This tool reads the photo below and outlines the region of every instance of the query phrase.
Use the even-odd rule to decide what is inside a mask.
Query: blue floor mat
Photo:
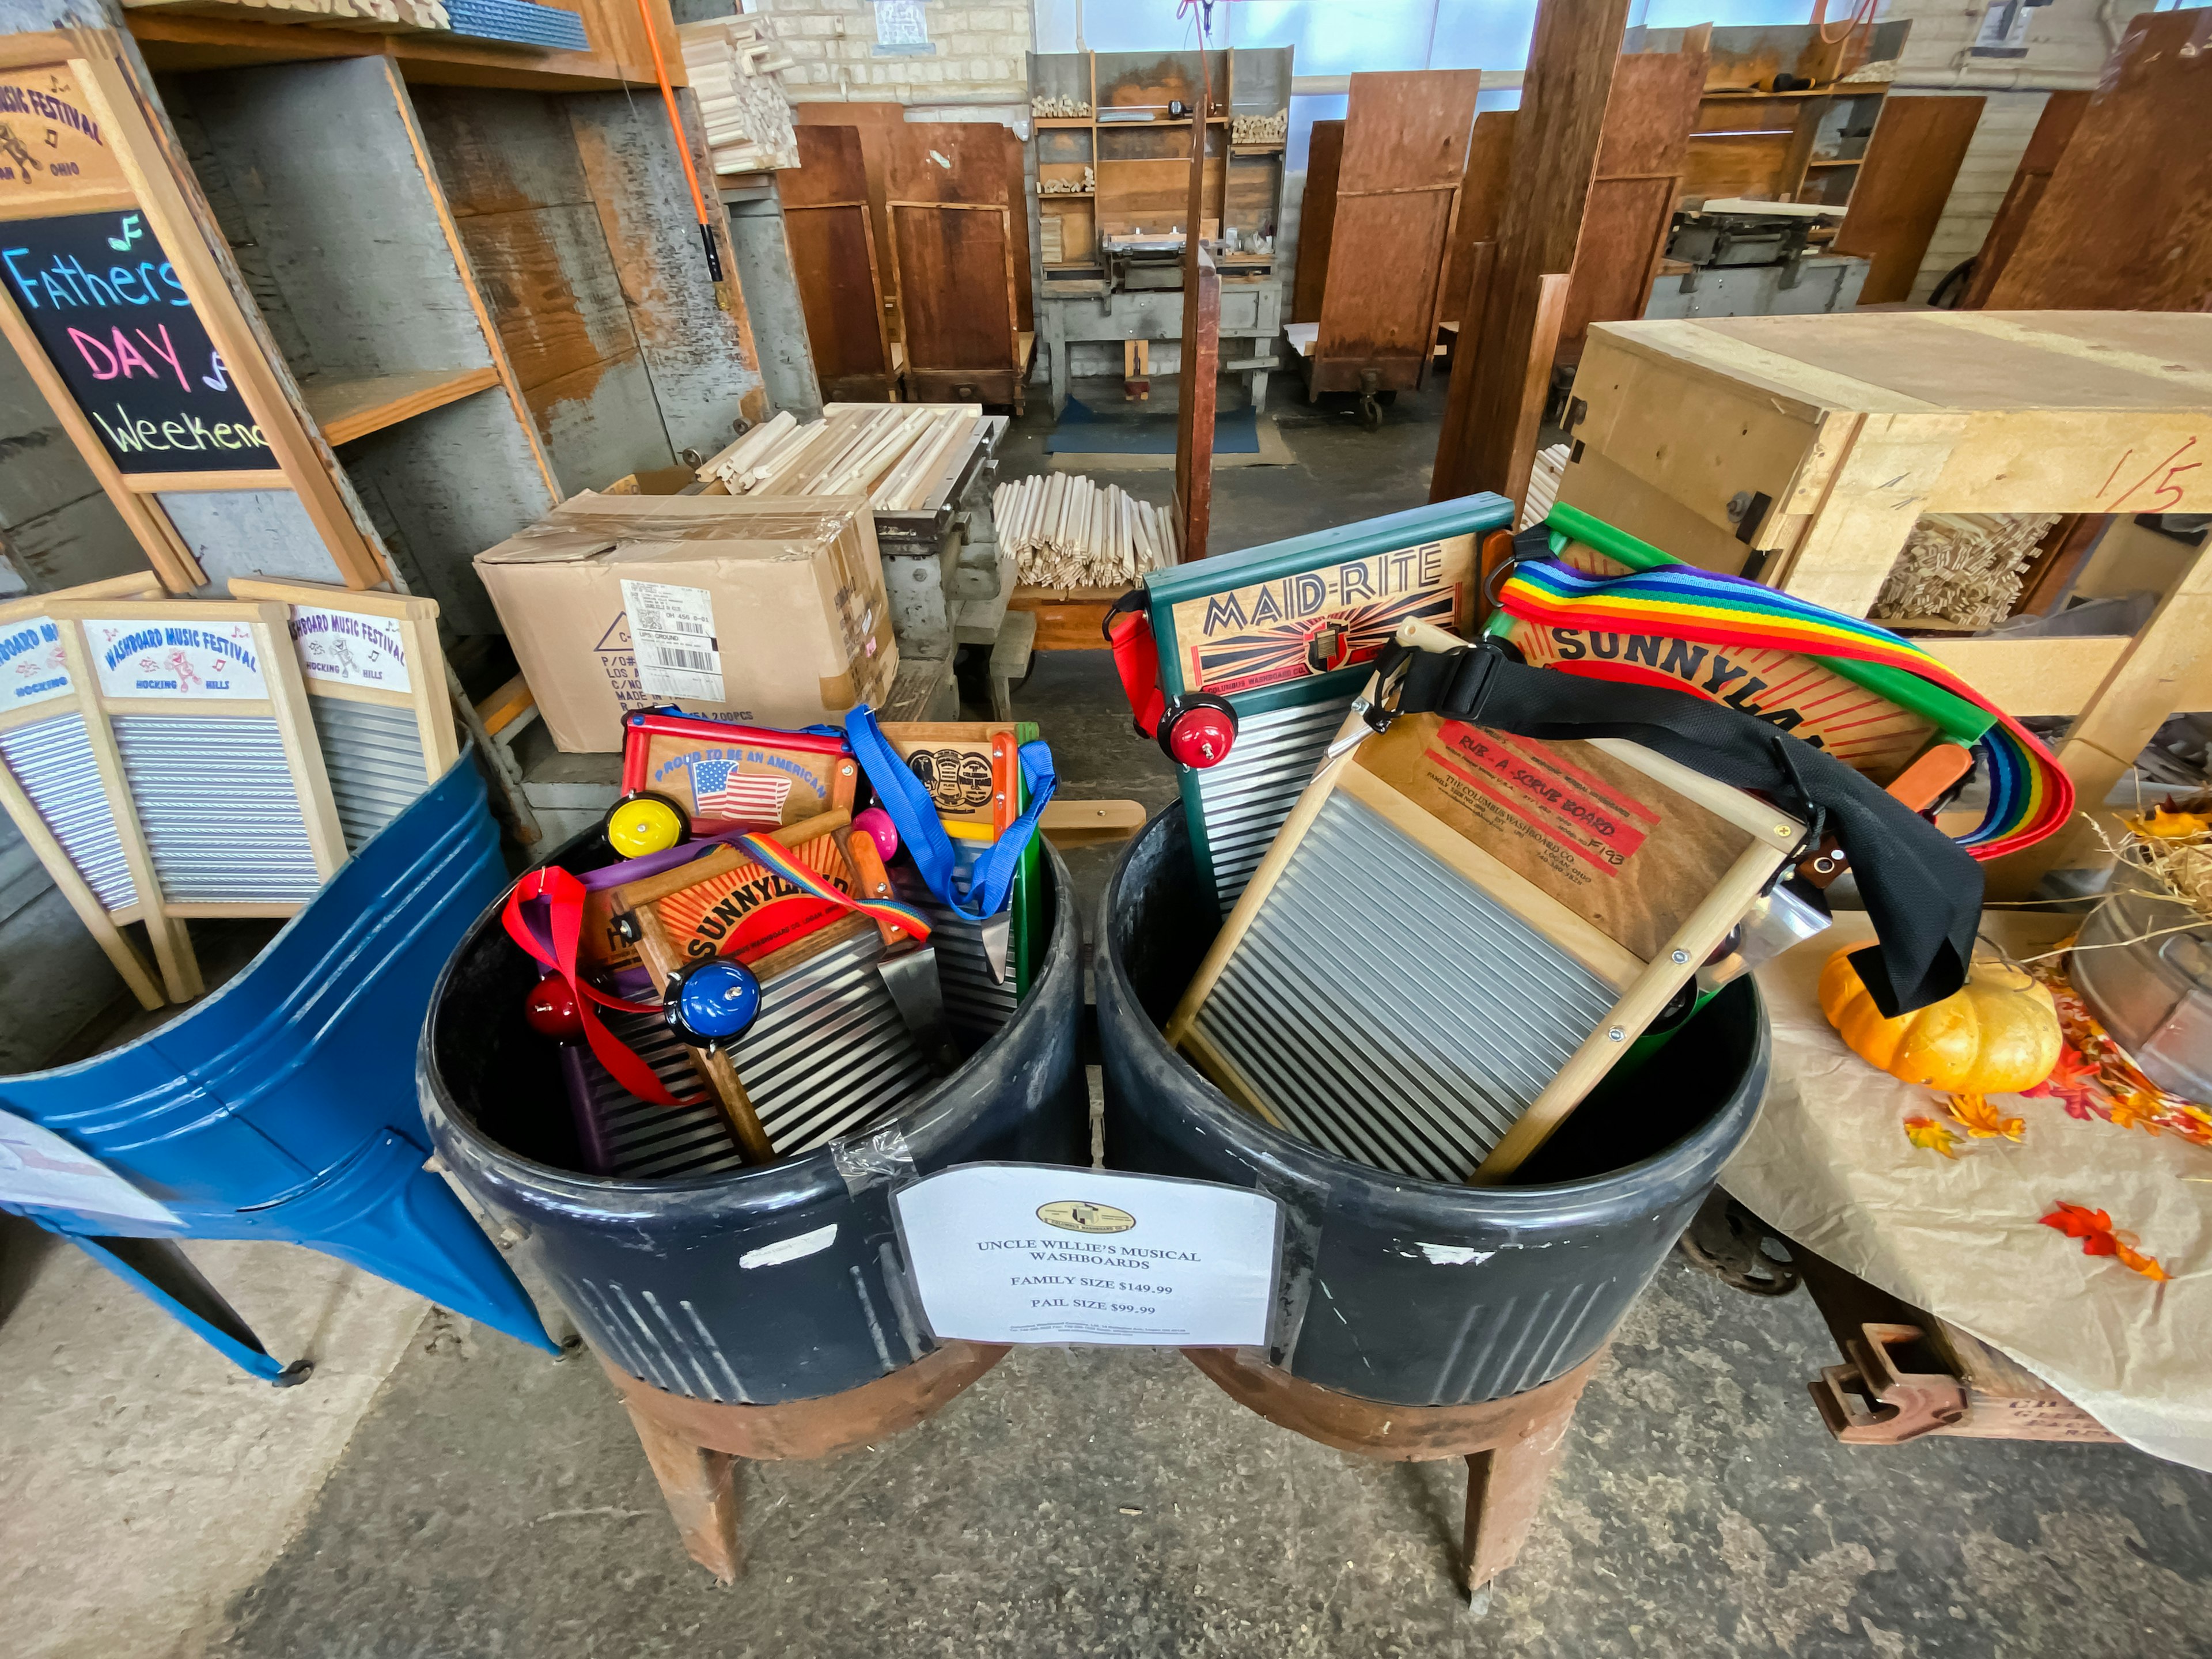
[[[1173,413],[1133,416],[1103,415],[1070,397],[1054,431],[1047,436],[1044,447],[1047,453],[1174,454],[1176,442],[1176,421]],[[1216,413],[1214,447],[1216,454],[1254,454],[1259,452],[1255,413],[1249,407]]]

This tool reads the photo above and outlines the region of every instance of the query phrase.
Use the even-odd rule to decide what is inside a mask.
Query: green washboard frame
[[[1377,654],[1402,622],[1419,618],[1466,635],[1474,618],[1482,537],[1512,526],[1513,507],[1504,497],[1484,492],[1151,573],[1144,584],[1164,694],[1170,698],[1202,690],[1225,697],[1238,713],[1239,733],[1228,758],[1211,769],[1182,769],[1180,785],[1198,870],[1227,915],[1310,779]]]

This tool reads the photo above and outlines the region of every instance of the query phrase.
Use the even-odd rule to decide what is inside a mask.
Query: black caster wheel
[[[1370,433],[1378,431],[1382,422],[1382,408],[1379,398],[1372,394],[1362,394],[1359,402],[1359,419],[1363,428]]]

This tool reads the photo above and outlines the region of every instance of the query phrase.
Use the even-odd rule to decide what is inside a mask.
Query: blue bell
[[[689,966],[672,980],[664,998],[664,1019],[672,1033],[690,1046],[710,1048],[732,1041],[750,1027],[760,1012],[763,994],[757,976],[742,963],[726,958],[714,958]]]

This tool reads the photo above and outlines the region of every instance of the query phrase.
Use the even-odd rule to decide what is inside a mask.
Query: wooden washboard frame
[[[438,605],[429,598],[260,578],[232,578],[228,587],[234,599],[283,604],[332,793],[351,853],[441,778],[459,757],[444,656],[437,634]],[[412,754],[403,715],[412,720]]]
[[[149,571],[0,604],[0,802],[50,877],[142,1006],[154,1011],[168,1000],[152,966],[118,928],[143,919],[161,947],[167,921],[142,905],[147,864],[120,782],[88,739],[81,744],[57,727],[40,742],[31,733],[59,718],[83,719],[59,626],[46,614],[52,605],[75,599],[155,599],[164,592],[160,577]],[[110,904],[94,887],[95,880],[113,897],[122,896],[118,875],[127,875],[131,890],[126,902]],[[91,878],[72,857],[64,840],[76,844],[79,855],[97,865]],[[94,776],[86,780],[81,762],[88,753],[94,762]],[[197,981],[182,975],[172,983],[179,991]]]
[[[1427,715],[1403,716],[1377,738],[1352,714],[1339,735],[1346,746],[1318,770],[1236,906],[1165,1028],[1165,1036],[1236,1103],[1285,1133],[1299,1133],[1219,1041],[1221,1010],[1209,1029],[1206,1012],[1273,900],[1338,879],[1308,865],[1285,880],[1332,802],[1343,798],[1366,810],[1346,829],[1386,826],[1506,918],[1506,930],[1566,965],[1561,977],[1578,985],[1589,1029],[1532,1098],[1487,1115],[1506,1120],[1486,1147],[1484,1124],[1457,1138],[1481,1148],[1480,1161],[1462,1177],[1476,1185],[1502,1181],[1528,1158],[1623,1055],[1739,921],[1803,836],[1804,826],[1788,815],[1639,745],[1611,738],[1540,744]],[[1411,1073],[1462,1091],[1448,1103],[1464,1109],[1459,1131],[1477,1124],[1471,1073],[1454,1070],[1442,1036],[1433,1054],[1413,1054],[1385,1023],[1358,1021],[1357,977],[1306,988],[1314,1000],[1303,1014],[1315,1051],[1358,1066],[1405,1060]],[[1593,869],[1606,857],[1621,890],[1577,893],[1592,884],[1563,848],[1579,826],[1572,817],[1477,784],[1470,769],[1488,764],[1500,776],[1534,760],[1596,799],[1648,822],[1581,836]],[[1434,629],[1407,628],[1400,638],[1438,650],[1461,644]],[[1431,915],[1433,939],[1470,938],[1460,916]],[[1453,802],[1453,799],[1489,800],[1502,828],[1494,830]],[[1372,908],[1352,921],[1404,927],[1405,915]],[[1542,853],[1571,875],[1547,874]],[[1424,1172],[1428,1178],[1449,1179],[1434,1163]],[[1424,948],[1409,939],[1402,960]],[[1480,1019],[1452,1027],[1464,1036]],[[1282,927],[1310,929],[1310,917]]]

